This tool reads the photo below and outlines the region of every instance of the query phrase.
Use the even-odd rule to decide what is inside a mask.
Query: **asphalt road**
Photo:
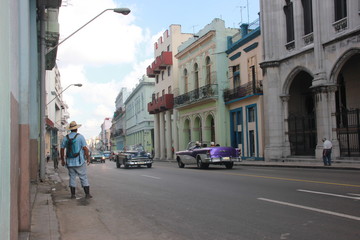
[[[58,191],[55,197],[60,224],[60,229],[63,240],[99,239],[104,240],[121,239],[142,240],[199,239],[203,240],[228,239],[248,240],[261,239],[334,239],[360,240],[360,172],[349,170],[289,168],[237,166],[230,170],[216,166],[203,170],[190,167],[178,168],[176,163],[157,162],[150,168],[117,169],[114,162],[108,162],[104,164],[93,164],[88,167],[88,174],[94,199],[84,200],[80,191],[78,200],[70,200],[68,190]]]

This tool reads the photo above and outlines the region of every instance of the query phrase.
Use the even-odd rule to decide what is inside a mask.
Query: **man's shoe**
[[[88,198],[92,198],[92,194],[91,196],[89,186],[85,186],[84,188],[83,186],[85,194],[85,198],[90,199]]]
[[[75,191],[75,187],[70,187],[71,193],[71,199],[75,199],[76,198]]]

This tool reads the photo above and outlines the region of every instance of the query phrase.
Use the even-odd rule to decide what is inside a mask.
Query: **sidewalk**
[[[31,202],[32,210],[31,229],[31,233],[27,234],[22,234],[19,238],[19,240],[60,240],[61,238],[59,223],[58,218],[56,214],[56,210],[52,196],[52,192],[56,190],[56,185],[62,184],[64,187],[68,183],[64,183],[61,176],[65,176],[67,170],[60,166],[58,167],[61,169],[54,171],[53,162],[46,163],[46,175],[44,182],[37,183],[31,185]],[[323,166],[323,162],[295,161],[290,161],[286,162],[278,161],[267,162],[263,161],[247,161],[249,160],[234,164],[237,166],[250,166],[273,167],[285,167],[308,168],[322,168],[331,169],[354,170],[360,170],[360,161],[359,163],[355,161],[346,163],[342,162],[335,162],[330,166]],[[175,162],[175,160],[171,160],[170,162]]]

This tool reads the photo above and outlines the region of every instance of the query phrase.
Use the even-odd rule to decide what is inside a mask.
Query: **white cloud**
[[[58,56],[64,63],[85,64],[96,65],[134,62],[138,43],[139,45],[143,40],[143,32],[141,28],[135,25],[131,24],[135,18],[131,13],[128,15],[117,14],[110,10],[102,14],[61,44],[58,49]],[[69,36],[100,13],[105,9],[116,7],[112,0],[89,0],[85,1],[81,0],[73,0],[71,5],[60,8],[59,18],[61,34],[60,41]]]
[[[70,121],[74,120],[83,125],[79,131],[87,138],[97,136],[100,132],[101,125],[106,117],[112,118],[113,113],[115,110],[115,100],[121,88],[124,87],[131,91],[146,72],[146,68],[153,62],[153,43],[160,37],[162,33],[158,33],[154,36],[152,36],[149,29],[144,30],[132,23],[136,17],[130,13],[126,16],[108,11],[103,14],[59,46],[58,51],[58,64],[60,71],[63,89],[71,84],[78,83],[84,84],[82,87],[78,87],[72,86],[63,93],[63,98],[69,107]],[[112,0],[104,0],[100,1],[96,0],[72,0],[71,5],[61,8],[59,18],[61,34],[60,41],[69,35],[102,11],[104,9],[117,7]],[[121,79],[105,78],[108,76],[104,72],[104,77],[101,82],[90,81],[86,69],[92,66],[100,67],[107,65],[118,66],[125,63],[129,68]]]

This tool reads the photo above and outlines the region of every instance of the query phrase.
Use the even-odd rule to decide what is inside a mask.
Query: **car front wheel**
[[[231,162],[229,163],[225,163],[225,167],[228,169],[232,169],[233,168],[233,164],[235,163]]]
[[[184,168],[185,164],[179,159],[177,161],[179,168]]]
[[[150,164],[147,164],[147,168],[151,168],[152,166],[151,162]]]

